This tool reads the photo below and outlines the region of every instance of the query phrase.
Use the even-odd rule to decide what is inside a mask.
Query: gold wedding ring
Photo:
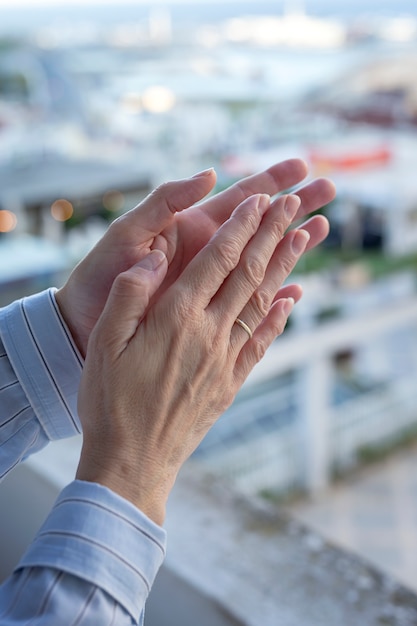
[[[236,318],[235,323],[237,324],[248,334],[249,338],[252,338],[253,334],[249,326],[243,321],[239,318]]]

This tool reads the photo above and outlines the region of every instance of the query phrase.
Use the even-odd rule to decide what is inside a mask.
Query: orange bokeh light
[[[0,232],[5,233],[9,232],[15,229],[17,223],[17,219],[16,215],[12,212],[7,210],[0,210]]]
[[[125,203],[125,199],[123,193],[117,190],[109,190],[104,194],[103,199],[103,205],[107,210],[117,212],[115,211],[120,211],[123,207]]]
[[[61,222],[64,222],[68,220],[72,217],[74,212],[73,205],[68,200],[64,199],[58,199],[52,204],[51,209],[51,213],[54,219]]]

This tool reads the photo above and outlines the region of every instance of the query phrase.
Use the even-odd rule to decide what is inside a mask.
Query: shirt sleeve
[[[33,626],[118,626],[143,624],[145,602],[157,572],[165,556],[166,531],[154,523],[129,502],[101,485],[75,480],[62,491],[48,517],[12,575],[0,588],[0,625],[15,626],[29,623]],[[0,479],[27,456],[45,446],[49,441],[78,434],[81,430],[77,412],[77,395],[83,362],[60,315],[54,296],[53,289],[16,302],[0,310]]]
[[[39,294],[22,299],[0,310],[0,480],[4,477],[13,467],[30,454],[39,450],[50,441],[79,434],[81,429],[77,413],[77,396],[83,361],[61,316],[54,297],[55,289],[50,289]]]
[[[103,486],[82,481],[74,481],[63,490],[50,514],[12,576],[0,588],[0,623],[4,626],[15,626],[26,623],[36,626],[56,625],[65,626],[118,626],[143,624],[145,603],[155,577],[165,555],[166,533],[130,503]]]

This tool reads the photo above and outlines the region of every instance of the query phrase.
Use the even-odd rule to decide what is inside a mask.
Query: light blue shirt
[[[74,480],[61,493],[48,517],[12,575],[0,588],[0,626],[28,625],[33,626],[118,626],[143,623],[145,602],[158,570],[165,556],[166,535],[164,530],[153,522],[129,502],[101,485]],[[53,289],[14,303],[0,310],[0,479],[26,457],[44,447],[49,441],[75,435],[81,430],[76,408],[78,387],[83,363],[56,305]]]

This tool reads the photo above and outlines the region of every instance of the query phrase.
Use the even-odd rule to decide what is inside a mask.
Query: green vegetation
[[[415,445],[417,442],[417,424],[416,424],[399,433],[396,438],[387,442],[383,442],[378,445],[370,445],[360,447],[357,453],[358,464],[365,465],[382,461],[393,452],[399,450]]]
[[[17,39],[10,37],[0,37],[0,54],[3,52],[7,52],[11,50],[17,49],[22,46],[22,42]]]
[[[289,488],[286,490],[281,491],[270,489],[264,489],[260,491],[258,495],[262,498],[276,505],[281,506],[289,506],[305,499],[308,495],[307,491],[298,486],[293,488],[294,489]]]
[[[335,248],[330,248],[320,247],[310,252],[301,259],[297,266],[298,273],[309,273],[340,268],[345,267],[351,264],[361,264],[371,279],[376,279],[399,271],[408,269],[417,271],[417,253],[405,255],[401,257],[389,257],[378,251],[370,251],[346,250]]]
[[[12,74],[0,74],[0,94],[6,98],[11,97],[17,97],[22,100],[27,99],[29,91],[26,78],[22,73],[17,72]]]
[[[370,464],[380,463],[397,452],[411,447],[415,447],[417,443],[417,423],[397,434],[395,438],[378,444],[361,446],[357,452],[355,466],[348,469],[344,469],[334,466],[331,475],[332,481],[336,482],[345,480],[348,476],[359,471]],[[289,506],[303,500],[308,497],[307,491],[300,484],[283,490],[264,489],[260,491],[258,495],[262,498],[270,502],[279,506]]]

